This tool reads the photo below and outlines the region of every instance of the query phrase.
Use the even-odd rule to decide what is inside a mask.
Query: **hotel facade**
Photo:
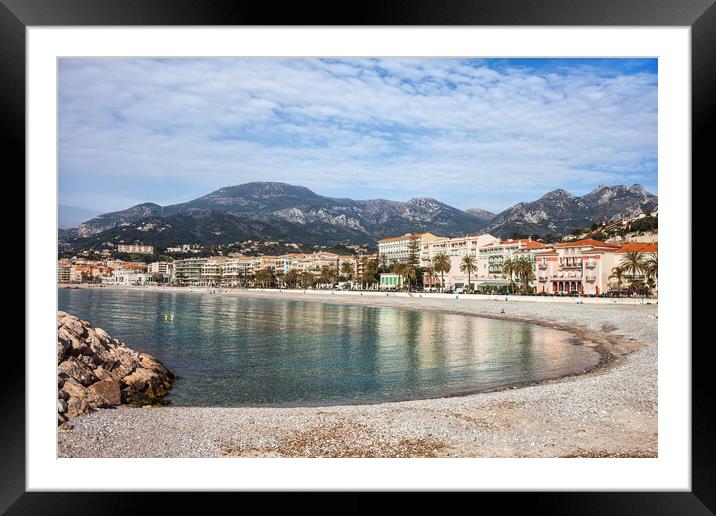
[[[420,259],[421,251],[424,245],[442,239],[430,233],[417,233],[415,234],[407,234],[397,237],[391,237],[382,239],[378,241],[378,254],[380,263],[388,263],[388,264],[407,261],[411,253],[411,246],[416,245],[417,249],[418,259]]]

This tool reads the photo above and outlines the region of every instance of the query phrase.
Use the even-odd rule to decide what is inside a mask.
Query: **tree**
[[[522,293],[524,294],[528,293],[530,286],[530,281],[534,278],[534,274],[531,260],[528,257],[524,256],[513,261],[516,273],[520,281]]]
[[[343,262],[340,267],[341,272],[347,280],[351,280],[353,275],[353,267],[351,263],[347,262]]]
[[[302,287],[305,288],[313,287],[315,283],[315,277],[309,272],[305,271],[300,274],[300,282]]]
[[[319,279],[321,284],[331,284],[335,282],[338,273],[336,268],[328,265],[321,266],[321,269]]]
[[[394,265],[394,272],[404,278],[405,282],[403,286],[406,289],[408,289],[412,283],[412,280],[416,279],[417,275],[417,270],[412,264],[404,262],[399,262]]]
[[[434,266],[431,266],[427,267],[423,275],[427,279],[429,284],[432,285],[437,276]]]
[[[471,256],[464,256],[461,262],[460,269],[461,272],[467,272],[468,276],[468,291],[472,291],[471,278],[471,273],[477,272],[476,258]]]
[[[275,278],[277,282],[277,286],[281,287],[285,285],[285,273],[282,271],[277,271],[275,274]]]
[[[366,260],[363,266],[361,280],[363,284],[369,284],[374,283],[379,270],[379,266],[377,261],[373,260]]]
[[[408,245],[408,253],[407,264],[415,268],[419,267],[420,261],[420,238],[414,235],[410,237]]]
[[[433,259],[433,265],[435,272],[440,273],[441,277],[441,291],[444,290],[445,285],[444,278],[444,273],[449,273],[451,267],[451,263],[450,259],[448,255],[444,253],[438,253]]]
[[[644,272],[647,278],[649,285],[653,288],[657,288],[658,284],[658,257],[657,253],[650,253],[644,261]]]
[[[621,290],[622,283],[625,274],[625,270],[620,266],[615,266],[617,267],[612,268],[612,273],[609,277],[609,279],[615,279],[617,282],[617,290]]]
[[[637,273],[645,270],[646,266],[642,254],[638,252],[626,252],[621,260],[620,265],[625,271],[631,273],[630,283],[633,285],[637,280]]]
[[[658,257],[657,253],[650,253],[644,260],[644,272],[647,277],[652,278],[658,278]]]
[[[255,277],[255,282],[257,286],[264,287],[269,287],[273,283],[274,277],[273,272],[269,269],[263,269],[256,272]]]
[[[291,288],[295,287],[299,280],[299,275],[298,271],[294,269],[290,269],[286,274],[284,278],[284,282],[287,287]]]
[[[514,294],[514,276],[519,274],[519,266],[516,261],[517,260],[507,259],[503,264],[502,269],[502,273],[508,276],[510,280],[510,292]]]

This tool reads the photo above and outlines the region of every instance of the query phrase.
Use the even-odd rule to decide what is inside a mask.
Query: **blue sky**
[[[148,201],[164,205],[190,200],[221,187],[253,181],[278,181],[306,186],[323,195],[358,199],[383,198],[398,200],[428,196],[463,209],[475,207],[498,212],[517,202],[534,200],[551,189],[562,188],[580,196],[600,184],[640,184],[657,193],[657,59],[239,59],[209,58],[205,59],[61,59],[59,66],[59,204],[102,212],[117,210]]]

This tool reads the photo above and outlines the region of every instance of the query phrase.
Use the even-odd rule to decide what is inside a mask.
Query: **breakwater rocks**
[[[113,338],[100,328],[93,328],[91,324],[65,312],[59,311],[57,319],[58,423],[63,424],[68,418],[80,416],[99,408],[115,406],[125,403],[142,403],[151,402],[167,394],[175,377],[166,367],[150,355],[132,350],[123,343]]]

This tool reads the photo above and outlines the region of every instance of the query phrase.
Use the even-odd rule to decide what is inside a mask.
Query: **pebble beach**
[[[151,406],[104,409],[71,420],[66,430],[58,432],[58,457],[497,457],[656,457],[658,448],[657,411],[657,304],[586,304],[537,302],[496,299],[453,299],[430,297],[408,297],[350,296],[331,292],[310,295],[311,300],[333,303],[360,304],[422,310],[432,310],[531,322],[572,331],[578,338],[598,348],[605,359],[599,367],[579,375],[546,381],[538,384],[455,397],[361,405],[280,408]],[[294,298],[306,299],[306,295],[296,292],[228,290],[213,295]]]

